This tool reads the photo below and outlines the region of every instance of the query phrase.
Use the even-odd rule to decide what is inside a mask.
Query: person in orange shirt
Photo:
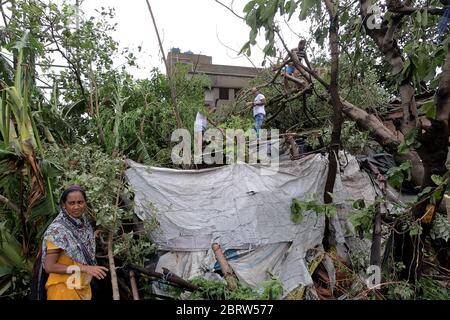
[[[95,252],[95,239],[92,227],[84,214],[87,206],[86,202],[87,200],[85,190],[81,187],[77,185],[73,185],[62,192],[60,203],[61,209],[59,214],[46,230],[42,244],[40,277],[42,274],[43,268],[48,274],[48,278],[44,288],[47,290],[47,300],[91,300],[92,296],[90,284],[92,277],[99,279],[104,279],[108,270],[106,267],[96,265]]]

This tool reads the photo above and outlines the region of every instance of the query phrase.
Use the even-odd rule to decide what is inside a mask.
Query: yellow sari
[[[91,300],[92,294],[90,284],[92,277],[86,273],[82,272],[80,274],[80,279],[79,283],[76,283],[76,275],[50,273],[47,281],[45,287],[47,291],[47,300]],[[57,261],[58,264],[80,266],[81,264],[73,260],[62,251]],[[47,250],[61,249],[47,240]]]

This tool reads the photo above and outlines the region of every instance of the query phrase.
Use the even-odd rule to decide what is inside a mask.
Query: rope
[[[168,278],[172,276],[173,275],[172,272],[169,271],[167,274],[163,274],[162,279],[166,281],[168,281]]]

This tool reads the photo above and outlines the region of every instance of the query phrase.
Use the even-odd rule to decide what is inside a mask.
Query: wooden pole
[[[111,231],[109,232],[107,248],[108,246],[108,255],[110,271],[113,295],[113,300],[120,300],[119,288],[118,287],[117,274],[116,274],[114,258],[113,253],[113,232]]]
[[[220,266],[225,279],[230,290],[235,290],[237,287],[237,281],[232,270],[232,269],[228,263],[223,253],[219,244],[215,242],[212,246],[213,251]]]
[[[139,295],[139,294],[136,282],[134,270],[130,270],[129,272],[131,288],[132,288],[133,300],[140,300]]]

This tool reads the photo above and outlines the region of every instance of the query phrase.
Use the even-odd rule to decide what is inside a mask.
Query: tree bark
[[[340,98],[338,85],[339,81],[339,45],[338,40],[339,18],[335,9],[335,3],[331,0],[324,0],[329,14],[330,23],[329,32],[329,36],[331,56],[331,79],[329,87],[329,91],[331,96],[331,102],[333,109],[331,144],[328,153],[328,161],[329,159],[328,171],[324,193],[324,203],[327,204],[334,202],[331,195],[333,192],[338,166],[338,158],[341,142],[341,129],[343,120],[342,111],[342,103]],[[330,234],[329,223],[330,225],[329,217],[326,216],[325,230],[324,234],[323,243],[325,249],[327,252],[330,248],[329,238]]]
[[[379,29],[375,28],[373,29],[369,28],[366,22],[369,17],[368,12],[368,8],[371,4],[371,1],[367,0],[360,0],[360,11],[363,24],[368,35],[370,36],[392,68],[392,74],[401,76],[400,74],[404,67],[404,62],[401,51],[394,38],[394,34],[401,22],[403,15],[394,15],[391,19],[384,18]],[[417,121],[417,108],[415,98],[414,96],[415,90],[411,83],[410,76],[402,81],[400,88],[401,105],[402,105],[404,118],[401,124],[401,132],[405,135],[412,129],[416,127]],[[390,20],[393,22],[389,23]]]
[[[416,151],[411,151],[403,155],[399,154],[398,153],[397,149],[400,143],[394,134],[374,115],[367,113],[366,111],[355,106],[349,102],[343,100],[343,113],[355,122],[363,130],[371,131],[373,138],[387,151],[393,154],[397,163],[401,163],[410,160],[413,167],[411,173],[411,181],[415,186],[419,186],[423,185],[424,169],[422,161]]]

